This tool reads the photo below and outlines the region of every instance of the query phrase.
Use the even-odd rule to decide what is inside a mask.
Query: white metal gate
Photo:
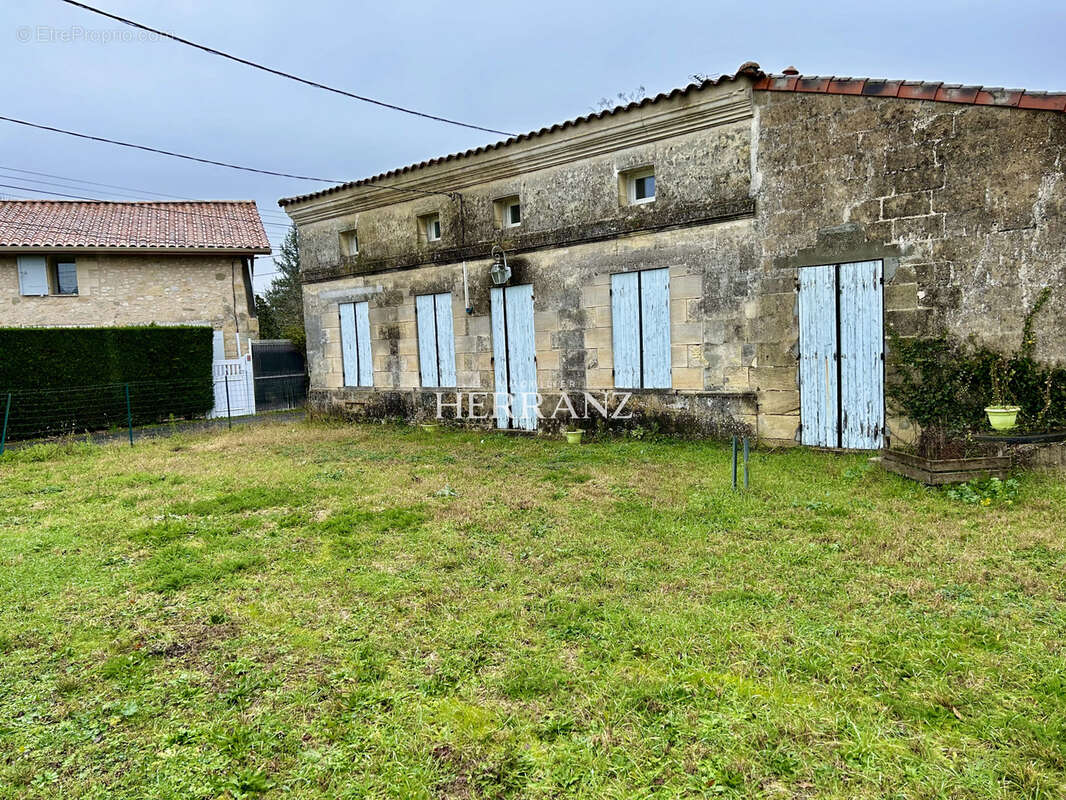
[[[537,385],[532,284],[501,288],[492,288],[490,292],[495,384],[495,409],[498,428],[514,427],[525,430],[535,430],[537,426]]]
[[[214,407],[208,416],[212,418],[251,415],[256,413],[253,370],[250,353],[238,358],[213,361],[214,399]]]
[[[799,270],[799,298],[801,441],[807,445],[856,449],[876,449],[882,447],[884,423],[884,355],[882,261],[868,261],[808,267]]]

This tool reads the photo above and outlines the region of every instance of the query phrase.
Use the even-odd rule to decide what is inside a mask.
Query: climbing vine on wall
[[[948,336],[905,338],[889,331],[891,377],[886,392],[901,413],[924,428],[935,428],[955,436],[989,429],[984,408],[994,402],[1008,402],[1020,406],[1019,425],[1024,431],[1039,431],[1066,428],[1066,368],[1039,362],[1033,358],[1035,343],[1034,320],[1051,298],[1051,288],[1044,288],[1026,316],[1021,344],[1013,353],[1002,353],[969,340],[963,341]]]

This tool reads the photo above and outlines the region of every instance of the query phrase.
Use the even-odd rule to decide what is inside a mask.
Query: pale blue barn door
[[[521,285],[510,287],[491,289],[490,293],[496,400],[495,399],[497,425],[501,428],[512,427],[527,430],[535,430],[537,426],[536,405],[537,384],[533,311],[533,285]]]
[[[883,443],[884,414],[882,261],[869,261],[800,268],[799,273],[799,366],[801,421],[801,442],[806,445],[855,449],[878,449]]]
[[[801,442],[806,445],[837,448],[839,425],[836,307],[836,264],[803,268],[799,270],[799,310]]]
[[[839,265],[839,297],[841,380],[841,447],[855,449],[880,449],[883,439],[884,401],[884,354],[882,261],[868,261]]]

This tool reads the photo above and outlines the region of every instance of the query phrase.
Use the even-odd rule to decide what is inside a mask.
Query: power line
[[[113,200],[106,200],[94,197],[71,195],[39,188],[35,186],[18,186],[0,183],[0,187],[19,189],[37,194],[47,194],[65,198],[85,200],[91,202],[123,204],[123,201]],[[138,204],[150,205],[152,209],[161,213],[176,214],[204,219],[209,218],[227,220],[243,220],[243,217],[233,216],[226,216],[184,211],[177,209],[168,209],[154,203],[146,203],[142,201]],[[260,222],[265,226],[270,226],[288,229],[291,225],[286,223],[261,219]],[[80,188],[66,186],[52,182],[37,180],[30,183],[57,186],[61,188]],[[16,176],[0,174],[0,178],[9,179],[20,179]],[[212,201],[189,201],[195,203]],[[104,194],[114,194],[105,191]]]
[[[200,50],[268,73],[353,99],[412,115],[453,125],[510,137],[516,134],[480,126],[422,112],[394,104],[359,95],[254,62],[192,41],[73,0],[61,0],[67,4],[183,44]]]
[[[307,180],[325,183],[342,184],[347,182],[342,180],[300,175],[249,167],[161,149],[149,146],[101,137],[0,115],[0,120],[33,128],[93,141],[115,145],[221,167],[259,174],[302,180]],[[459,197],[459,193],[377,185],[374,187],[384,190],[425,195],[435,195],[446,196],[453,199]]]
[[[19,173],[26,175],[53,178],[70,183],[81,184],[135,192],[139,195],[149,195],[176,200],[181,200],[191,202],[205,202],[197,198],[153,191],[139,188],[93,181],[64,175],[17,168],[5,165],[0,165],[0,170]],[[281,218],[289,225],[291,221],[285,213],[266,209],[258,209],[261,216],[267,215]],[[46,181],[33,180],[37,183],[42,183],[48,185],[62,186],[62,184],[50,184]],[[113,192],[105,192],[105,194],[118,194]],[[21,180],[31,180],[26,178],[17,178]],[[69,188],[81,188],[79,187],[65,187]]]

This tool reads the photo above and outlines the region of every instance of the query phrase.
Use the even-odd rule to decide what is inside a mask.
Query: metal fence
[[[48,389],[23,389],[0,392],[0,455],[11,442],[89,435],[97,439],[128,438],[131,445],[141,435],[158,435],[160,431],[195,428],[207,424],[231,424],[245,410],[239,405],[245,379],[242,375],[221,374],[209,380],[193,381],[146,381]]]

